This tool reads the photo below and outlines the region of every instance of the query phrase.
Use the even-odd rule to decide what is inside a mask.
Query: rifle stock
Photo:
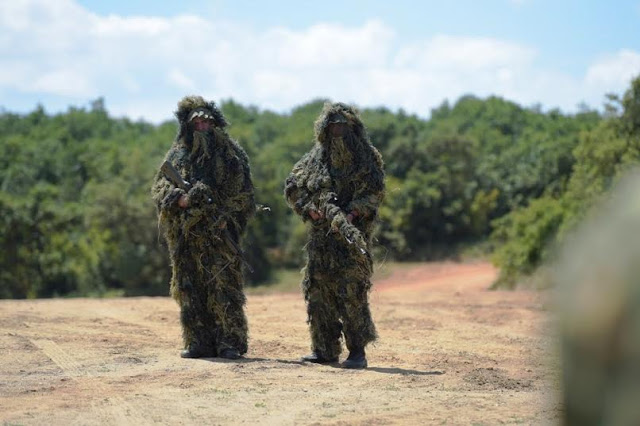
[[[329,225],[344,237],[348,244],[355,245],[362,255],[366,255],[366,242],[360,230],[348,220],[346,214],[340,207],[335,204],[336,198],[332,196],[325,204],[325,213],[327,221],[331,224]]]
[[[173,184],[177,187],[187,192],[191,189],[191,185],[188,181],[184,180],[180,174],[175,168],[169,161],[164,161],[161,166],[161,170],[165,177]]]

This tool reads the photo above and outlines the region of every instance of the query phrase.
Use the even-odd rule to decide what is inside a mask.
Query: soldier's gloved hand
[[[310,209],[309,211],[309,215],[312,219],[312,220],[316,221],[320,219],[324,218],[324,214],[320,211],[318,211],[314,209]]]
[[[188,195],[182,195],[178,200],[178,206],[184,209],[186,209],[188,206],[189,208],[189,203],[190,201]]]
[[[230,214],[223,212],[219,212],[217,216],[217,221],[215,225],[216,226],[221,230],[224,230],[231,226],[232,228],[233,226],[233,218]]]
[[[175,207],[179,205],[179,201],[183,197],[187,197],[185,191],[179,188],[175,188],[166,195],[162,201],[161,208],[164,209],[170,209]]]
[[[197,205],[201,206],[206,204],[210,204],[212,199],[212,191],[208,186],[201,182],[197,182],[189,191],[188,195],[190,204]]]

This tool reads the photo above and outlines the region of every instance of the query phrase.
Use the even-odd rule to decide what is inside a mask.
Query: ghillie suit
[[[175,141],[165,157],[192,186],[188,193],[176,187],[160,172],[156,175],[152,190],[153,197],[158,209],[159,225],[167,242],[172,266],[171,294],[180,306],[184,345],[183,357],[221,356],[234,358],[247,352],[247,323],[243,308],[246,300],[243,290],[243,278],[240,258],[234,252],[223,234],[224,227],[238,244],[250,216],[255,212],[254,193],[247,154],[225,131],[226,120],[213,102],[207,103],[201,96],[188,96],[179,101],[176,114],[180,127]],[[186,194],[188,198],[188,208],[180,207],[180,200]]]
[[[365,129],[355,109],[342,103],[327,103],[315,124],[316,144],[295,165],[285,184],[285,196],[289,205],[305,222],[309,222],[309,240],[306,246],[307,260],[302,286],[306,303],[312,343],[312,356],[304,359],[316,362],[331,362],[336,360],[341,352],[340,338],[343,333],[346,345],[352,355],[361,352],[364,358],[364,347],[377,338],[368,303],[373,263],[370,253],[371,238],[379,206],[384,196],[384,175],[382,158],[370,142]]]

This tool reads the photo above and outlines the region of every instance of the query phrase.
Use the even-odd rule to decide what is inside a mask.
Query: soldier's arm
[[[285,181],[285,185],[284,192],[287,203],[294,212],[300,216],[305,221],[311,218],[313,221],[320,219],[323,215],[319,211],[318,199],[319,191],[313,193],[306,185],[305,173],[315,152],[311,151],[303,156],[302,159],[295,164],[291,173]]]
[[[378,209],[384,198],[384,174],[382,162],[380,155],[376,152],[375,160],[372,164],[368,172],[362,177],[362,181],[358,183],[358,186],[354,194],[353,199],[346,208],[346,212],[353,217],[372,217],[376,216]]]
[[[166,178],[160,170],[155,175],[151,191],[154,202],[158,212],[169,211],[178,205],[180,198],[186,194],[183,190],[179,189]],[[165,157],[166,162],[174,160],[175,154],[174,148],[172,147]]]
[[[310,198],[308,192],[303,188],[299,186],[295,175],[292,172],[286,180],[284,192],[287,203],[294,212],[304,218],[307,214],[309,207],[308,202]]]
[[[232,222],[239,234],[243,233],[246,227],[248,220],[255,212],[255,192],[252,180],[250,166],[248,157],[242,148],[238,146],[237,152],[241,165],[241,174],[242,172],[241,182],[238,188],[233,188],[231,193],[228,193],[222,209],[224,212],[223,216]]]

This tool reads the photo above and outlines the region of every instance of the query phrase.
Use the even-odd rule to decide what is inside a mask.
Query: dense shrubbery
[[[512,287],[523,274],[533,273],[540,265],[549,260],[555,246],[563,241],[566,236],[600,199],[608,195],[611,188],[625,172],[640,162],[640,76],[633,81],[622,98],[610,94],[605,118],[595,127],[582,129],[579,133],[579,141],[572,150],[573,166],[566,183],[556,188],[547,188],[541,198],[533,200],[494,222],[493,240],[496,248],[494,255],[495,263],[502,268],[497,284]]]
[[[362,110],[363,121],[386,162],[388,195],[382,209],[376,251],[401,260],[421,260],[453,255],[458,247],[490,240],[502,270],[501,283],[513,284],[521,273],[531,273],[548,255],[547,243],[559,239],[592,201],[606,191],[625,168],[637,161],[640,147],[640,83],[638,79],[621,99],[613,98],[605,116],[589,110],[573,115],[522,107],[499,98],[480,99],[470,96],[434,109],[430,120],[382,108]],[[100,99],[87,109],[73,108],[62,114],[49,115],[40,107],[28,115],[0,112],[0,298],[101,294],[114,289],[127,294],[167,294],[169,268],[166,253],[158,238],[155,212],[149,193],[152,177],[176,133],[175,121],[157,125],[109,117]],[[302,261],[301,248],[304,243],[304,226],[291,215],[282,197],[282,183],[297,159],[309,149],[313,134],[313,123],[324,103],[318,99],[283,115],[227,101],[220,105],[231,124],[229,133],[243,145],[250,156],[258,203],[268,205],[272,211],[260,213],[250,226],[245,247],[256,273],[248,278],[252,284],[269,280],[272,267],[298,267]]]

